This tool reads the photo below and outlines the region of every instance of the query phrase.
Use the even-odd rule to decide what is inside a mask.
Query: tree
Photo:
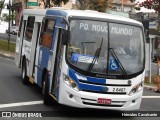
[[[106,9],[110,7],[111,7],[112,1],[113,0],[77,0],[79,3],[80,4],[79,9],[83,10],[87,9],[94,10],[101,12],[106,12]]]
[[[141,7],[144,7],[148,9],[154,9],[158,14],[158,27],[157,28],[159,32],[160,30],[160,0],[146,0],[138,5]]]
[[[160,0],[147,0],[139,4],[140,7],[144,7],[148,9],[153,9],[157,12],[160,13]]]
[[[9,22],[9,14],[5,13],[3,14],[2,15],[2,20],[6,22]],[[15,20],[15,14],[13,14],[14,16],[13,15],[13,20]],[[10,15],[10,20],[12,20],[12,15]]]
[[[55,6],[61,6],[62,2],[65,4],[70,0],[41,0],[44,4],[45,8],[47,8]]]
[[[62,3],[62,1],[65,5],[69,0],[50,0],[52,1],[54,5],[60,6]]]
[[[0,3],[0,17],[1,15],[2,9],[4,8],[4,4],[5,0],[1,0]]]

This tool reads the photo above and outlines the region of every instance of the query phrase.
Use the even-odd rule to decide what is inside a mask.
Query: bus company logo
[[[11,112],[2,112],[2,117],[12,117],[11,114]]]
[[[96,74],[96,77],[105,78],[112,79],[116,79],[116,76],[111,76],[100,74]]]
[[[108,92],[109,90],[109,88],[107,87],[103,87],[102,90],[104,92]]]

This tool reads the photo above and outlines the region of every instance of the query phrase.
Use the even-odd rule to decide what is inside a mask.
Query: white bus
[[[101,109],[124,110],[132,110],[139,109],[142,97],[145,72],[145,48],[144,33],[142,24],[139,22],[128,18],[118,17],[114,15],[92,11],[69,10],[55,9],[37,10],[35,9],[24,10],[21,19],[16,44],[16,64],[22,71],[22,80],[25,85],[28,81],[41,87],[44,95],[44,104],[49,104],[53,99],[59,103],[69,106],[81,108],[94,108]]]

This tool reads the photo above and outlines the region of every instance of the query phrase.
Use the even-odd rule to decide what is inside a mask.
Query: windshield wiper
[[[122,64],[118,58],[116,54],[113,49],[114,48],[109,48],[109,50],[113,57],[115,58],[121,69],[125,76],[126,74],[127,76],[127,74]]]
[[[93,62],[89,64],[88,69],[89,72],[92,70],[95,63],[99,58],[100,55],[103,42],[103,37],[100,45],[100,46],[96,51],[94,57],[92,61]]]

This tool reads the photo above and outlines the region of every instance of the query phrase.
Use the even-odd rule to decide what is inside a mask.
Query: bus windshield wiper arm
[[[124,75],[128,75],[127,74],[122,64],[114,51],[113,48],[109,48],[109,50],[118,63],[119,64],[121,69],[124,74]]]
[[[91,65],[88,66],[88,71],[90,72],[92,70],[95,63],[99,58],[100,55],[103,42],[103,37],[100,45],[100,46],[96,51],[94,57],[92,61],[93,62],[89,64]]]

